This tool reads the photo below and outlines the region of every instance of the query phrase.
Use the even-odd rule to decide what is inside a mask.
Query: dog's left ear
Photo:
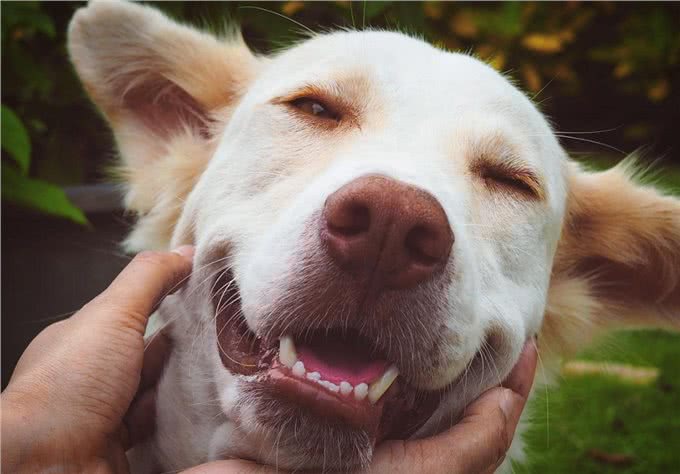
[[[628,326],[680,328],[680,200],[662,194],[653,188],[636,184],[632,178],[631,165],[624,164],[604,172],[588,173],[572,167],[566,219],[555,259],[544,326],[541,335],[547,338],[547,349],[564,353],[576,350],[599,329],[611,329]]]

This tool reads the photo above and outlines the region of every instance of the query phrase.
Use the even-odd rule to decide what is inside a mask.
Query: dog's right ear
[[[233,109],[259,71],[264,60],[254,56],[236,32],[224,40],[178,24],[152,8],[126,2],[97,0],[77,11],[69,26],[68,47],[72,61],[89,95],[103,113],[113,130],[122,160],[116,169],[126,185],[126,207],[137,214],[138,220],[124,246],[131,251],[168,248],[187,197],[210,160],[217,143],[216,136],[225,125]],[[183,233],[178,243],[193,243],[192,237]]]
[[[562,355],[570,355],[583,348],[590,338],[603,331],[629,327],[657,327],[680,330],[680,199],[662,193],[650,186],[637,183],[632,161],[625,161],[614,168],[599,172],[586,172],[574,164],[570,166],[569,193],[565,223],[555,257],[546,313],[541,334],[543,340],[542,349]]]
[[[69,26],[68,47],[71,58],[88,93],[110,122],[127,166],[142,165],[164,153],[164,146],[173,135],[189,130],[203,137],[210,135],[213,114],[234,104],[258,71],[260,62],[249,50],[238,35],[223,40],[176,23],[152,8],[121,1],[95,1],[77,11]]]

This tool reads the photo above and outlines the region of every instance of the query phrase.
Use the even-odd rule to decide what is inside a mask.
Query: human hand
[[[52,470],[94,472],[126,472],[128,467],[124,451],[154,427],[154,387],[162,368],[169,341],[159,336],[145,352],[143,336],[148,316],[164,296],[172,291],[190,272],[193,249],[181,248],[177,253],[144,253],[137,256],[108,289],[69,319],[46,328],[29,346],[22,356],[2,397],[2,469],[8,472],[32,472]],[[469,406],[463,419],[450,430],[430,438],[411,441],[388,441],[379,446],[370,469],[370,473],[467,473],[492,472],[501,462],[508,448],[532,384],[536,361],[535,345],[528,343],[518,363],[504,384],[505,388],[494,388],[484,393]],[[283,472],[248,461],[230,460],[201,465],[190,470],[186,474],[245,474]]]
[[[143,337],[148,318],[163,298],[177,288],[189,274],[192,266],[193,248],[186,246],[169,253],[145,252],[137,255],[107,289],[70,318],[47,327],[30,344],[20,359],[6,389],[2,394],[2,472],[125,472],[128,468],[124,450],[146,434],[144,430],[154,426],[154,386],[160,374],[169,343],[164,337],[156,337],[145,352]]]
[[[501,387],[492,388],[484,393],[468,406],[462,419],[447,431],[428,438],[408,441],[387,441],[377,447],[371,466],[364,474],[467,474],[492,473],[501,465],[509,448],[533,383],[537,360],[536,344],[530,340],[525,346],[519,360]],[[189,470],[183,474],[286,474],[282,470],[242,460],[229,460],[202,465]]]

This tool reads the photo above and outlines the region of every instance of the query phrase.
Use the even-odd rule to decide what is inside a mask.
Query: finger
[[[484,472],[499,461],[509,446],[510,435],[508,431],[506,417],[500,406],[506,392],[514,393],[507,389],[495,388],[486,392],[470,406],[464,418],[450,430],[432,437],[413,441],[391,441],[380,446],[376,453],[370,474],[404,473],[438,473],[447,474]]]
[[[529,395],[532,387],[536,369],[538,356],[536,341],[532,339],[526,342],[518,361],[502,385],[507,388],[520,397],[521,404],[517,404],[511,401],[507,407],[506,414],[508,418],[509,430],[514,433]]]
[[[533,384],[534,375],[537,363],[538,354],[536,341],[532,339],[527,341],[520,356],[518,361],[506,379],[501,385],[512,390],[516,393],[527,398]]]
[[[535,370],[536,360],[535,345],[527,344],[518,362],[507,382],[512,388],[496,387],[484,393],[474,402],[468,406],[462,420],[448,431],[426,439],[410,441],[393,441],[385,443],[378,448],[370,473],[460,473],[483,472],[501,462],[510,444],[529,391]]]
[[[221,461],[213,462],[194,467],[188,470],[180,472],[183,474],[286,474],[290,471],[278,469],[268,466],[261,465],[254,462],[242,460],[227,460]]]
[[[184,246],[173,252],[143,252],[137,255],[132,261],[116,278],[106,290],[86,306],[87,311],[82,311],[90,317],[104,317],[110,320],[122,317],[125,323],[142,323],[135,326],[143,332],[148,317],[155,309],[160,300],[175,290],[186,278],[191,272],[193,253],[193,247]]]
[[[150,437],[155,432],[156,426],[156,394],[155,390],[148,390],[140,395],[132,402],[123,420],[124,429],[122,439],[123,447],[126,450]]]
[[[156,385],[161,375],[171,348],[171,340],[164,331],[160,330],[152,335],[145,347],[144,358],[140,383],[137,393],[128,410],[123,420],[125,428],[122,439],[126,450],[151,436],[155,430],[156,400]]]
[[[155,386],[161,375],[171,349],[171,341],[169,337],[163,330],[162,329],[150,336],[144,350],[144,358],[139,389],[139,392],[143,392]]]

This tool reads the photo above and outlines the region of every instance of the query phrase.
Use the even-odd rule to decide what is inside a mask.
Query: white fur
[[[507,376],[526,340],[539,332],[544,316],[555,255],[566,213],[572,167],[545,119],[528,98],[492,68],[470,56],[442,51],[420,40],[397,33],[370,31],[321,34],[272,57],[255,59],[240,51],[239,64],[244,71],[235,100],[211,111],[218,119],[219,133],[205,146],[207,166],[186,196],[173,194],[174,186],[153,188],[160,198],[138,206],[142,217],[131,241],[136,248],[174,246],[190,242],[196,245],[195,271],[188,285],[178,296],[166,299],[160,310],[161,322],[169,327],[176,346],[159,386],[157,435],[147,446],[139,447],[129,456],[140,473],[156,464],[165,469],[180,469],[217,458],[244,457],[291,468],[296,462],[275,448],[276,434],[263,429],[251,406],[242,402],[241,388],[249,378],[228,373],[219,358],[208,281],[218,271],[230,265],[239,288],[243,314],[251,330],[259,332],[274,302],[287,298],[293,280],[305,271],[299,258],[314,247],[314,221],[328,196],[345,184],[368,173],[382,174],[426,190],[441,203],[456,238],[450,258],[455,269],[447,291],[431,295],[434,306],[445,321],[439,350],[445,363],[412,382],[423,389],[439,389],[452,383],[469,367],[463,382],[455,385],[416,436],[424,436],[446,428],[472,399]],[[341,90],[354,81],[360,81],[361,125],[326,133],[307,125],[273,100],[310,84],[326,84],[329,89]],[[83,30],[117,13],[148,19],[147,31],[171,31],[179,26],[141,6],[94,3],[78,14],[71,28],[71,49],[74,61],[95,99],[101,102],[97,76],[82,50],[89,50]],[[541,183],[543,199],[530,199],[488,188],[470,169],[470,163],[480,151],[498,160],[514,159],[533,169]],[[102,106],[128,155],[138,149],[158,154],[148,145],[135,145],[150,135],[135,121],[116,124],[117,110],[107,102]],[[483,366],[473,362],[490,330],[500,337],[501,347]],[[136,175],[155,178],[139,164],[126,161],[133,177],[130,192],[137,200],[152,184],[133,179]],[[161,237],[167,224],[173,232],[169,243]],[[215,255],[227,254],[228,260],[214,264]],[[164,212],[170,207],[177,209],[178,219]],[[130,122],[138,134],[130,139]]]

